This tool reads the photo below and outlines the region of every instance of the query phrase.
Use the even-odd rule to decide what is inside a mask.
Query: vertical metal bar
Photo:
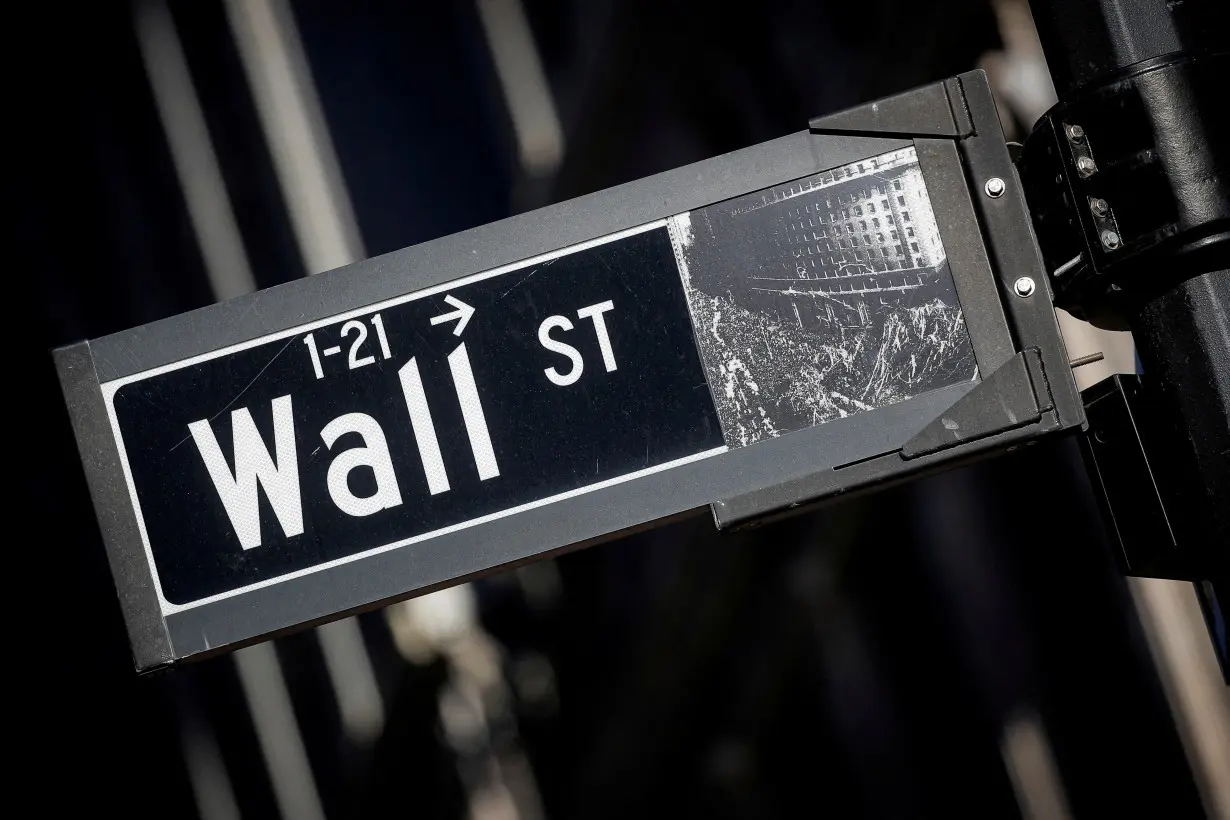
[[[194,230],[198,240],[212,291],[219,301],[251,292],[255,286],[249,263],[182,47],[169,11],[163,0],[149,0],[135,5],[134,19],[140,52],[152,90],[157,111],[168,141],[170,152]]]
[[[1129,578],[1129,587],[1142,623],[1203,802],[1210,817],[1230,819],[1230,701],[1204,627],[1202,614],[1192,585],[1185,582],[1146,578]]]
[[[226,9],[269,147],[290,214],[293,230],[309,273],[318,273],[354,262],[364,255],[359,232],[292,14],[285,0],[227,0]]]
[[[241,814],[217,741],[208,725],[189,715],[184,715],[181,724],[181,742],[192,790],[200,820],[240,820]]]
[[[273,644],[265,642],[237,651],[234,656],[239,678],[268,771],[276,802],[283,820],[326,820],[316,787],[304,744],[295,717],[279,660]]]
[[[349,737],[360,743],[371,743],[378,739],[383,729],[385,718],[383,700],[377,684],[358,621],[354,618],[347,618],[317,628],[317,632],[328,672],[335,692],[339,692],[338,703],[344,730]]]
[[[477,6],[483,29],[512,122],[522,168],[529,176],[548,177],[557,170],[563,157],[564,140],[562,127],[521,0],[478,0]]]
[[[1030,712],[1011,717],[1005,724],[1001,742],[1001,752],[1024,820],[1067,820],[1072,817],[1058,769],[1043,722],[1036,713]]]

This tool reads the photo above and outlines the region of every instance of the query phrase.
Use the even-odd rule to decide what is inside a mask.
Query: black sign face
[[[685,294],[667,227],[660,223],[581,249],[476,277],[171,368],[113,388],[113,414],[165,605],[173,608],[367,551],[404,545],[421,536],[723,448],[722,432],[694,340]]]
[[[881,407],[978,376],[974,356],[917,156],[908,147],[539,257],[107,383],[102,388],[164,614],[382,550],[393,549],[657,471]]]

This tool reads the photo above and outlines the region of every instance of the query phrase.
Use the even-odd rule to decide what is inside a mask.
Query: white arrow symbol
[[[458,309],[435,317],[430,320],[432,326],[453,320],[459,320],[453,332],[455,336],[460,336],[475,311],[473,307],[450,295],[445,295],[445,302]]]

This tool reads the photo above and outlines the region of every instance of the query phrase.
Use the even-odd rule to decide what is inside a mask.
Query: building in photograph
[[[784,321],[794,320],[804,330],[832,324],[866,326],[877,305],[916,305],[938,298],[950,305],[954,304],[944,250],[914,150],[907,149],[843,167],[774,191],[775,196],[765,198],[764,206],[775,205],[776,254],[748,277],[745,289],[762,310],[770,303]]]

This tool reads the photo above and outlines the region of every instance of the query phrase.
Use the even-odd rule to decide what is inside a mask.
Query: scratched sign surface
[[[900,400],[976,376],[969,342],[913,149],[905,149],[375,305],[104,384],[102,389],[163,612],[169,613],[378,551],[409,547],[428,538]]]

